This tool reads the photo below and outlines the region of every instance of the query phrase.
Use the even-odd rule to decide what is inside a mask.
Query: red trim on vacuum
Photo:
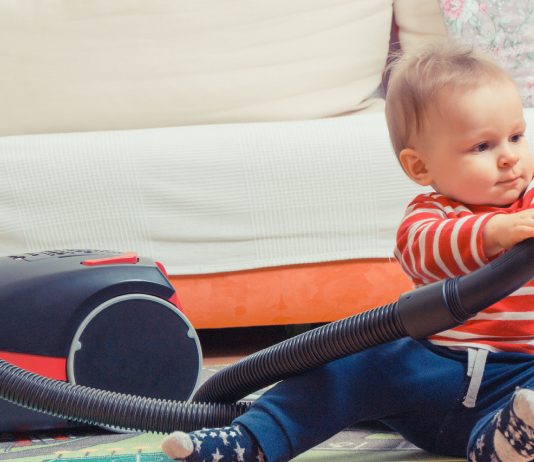
[[[168,299],[169,302],[176,306],[179,310],[183,312],[183,308],[180,300],[176,292],[174,292]],[[155,261],[156,266],[159,268],[162,273],[167,279],[169,278],[168,273],[166,269],[162,263],[158,261]]]
[[[66,373],[66,358],[50,357],[38,355],[16,353],[0,351],[0,359],[10,363],[18,367],[51,379],[66,381],[67,380]]]
[[[137,253],[133,252],[125,252],[120,255],[116,256],[94,259],[87,259],[81,262],[83,265],[88,266],[113,265],[114,264],[135,264],[138,262],[138,258]]]

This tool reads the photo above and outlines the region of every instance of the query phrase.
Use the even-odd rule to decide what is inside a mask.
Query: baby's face
[[[524,134],[525,124],[521,99],[513,83],[507,80],[493,81],[473,89],[445,91],[440,95],[439,110],[431,108],[421,141],[427,167],[432,177],[432,185],[436,191],[466,204],[481,204],[504,206],[513,202],[522,194],[532,177],[534,170],[534,163]]]

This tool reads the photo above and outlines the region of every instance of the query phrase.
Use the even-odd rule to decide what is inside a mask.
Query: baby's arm
[[[488,258],[492,257],[503,251],[508,250],[516,244],[526,239],[534,236],[534,209],[528,209],[522,211],[510,214],[496,214],[488,220],[483,231],[483,240],[484,252]]]
[[[425,284],[445,278],[457,276],[468,273],[486,264],[487,260],[483,246],[482,232],[487,222],[495,213],[489,213],[478,215],[466,213],[467,209],[460,204],[452,203],[442,196],[438,197],[427,197],[423,195],[418,198],[408,207],[407,212],[398,229],[396,255],[404,270],[417,284]]]

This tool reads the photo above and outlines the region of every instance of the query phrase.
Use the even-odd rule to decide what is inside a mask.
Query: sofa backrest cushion
[[[398,32],[400,45],[403,50],[408,50],[438,40],[443,40],[447,38],[447,32],[441,12],[438,0],[394,0],[394,14],[396,23],[398,27]]]
[[[366,100],[379,85],[388,50],[392,10],[392,0],[251,0],[152,0],[26,0],[0,2],[0,100],[2,108],[0,135],[157,127],[198,124],[322,118],[354,111],[366,107]]]

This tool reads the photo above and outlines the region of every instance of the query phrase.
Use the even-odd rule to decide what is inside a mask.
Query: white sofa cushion
[[[184,0],[21,0],[0,2],[0,99],[2,107],[0,135],[157,127],[198,124],[319,118],[350,112],[362,107],[380,83],[382,70],[387,56],[392,11],[391,0],[273,0],[269,1],[207,0],[188,1]]]
[[[197,274],[360,258],[392,258],[396,228],[402,217],[406,205],[422,188],[409,180],[400,168],[390,146],[384,113],[360,113],[352,116],[301,121],[186,126],[153,129],[10,136],[0,138],[0,256],[45,249],[84,248],[131,250],[164,262],[170,274]]]
[[[441,12],[438,0],[394,0],[394,13],[396,22],[399,28],[398,32],[400,45],[403,50],[407,50],[439,40],[443,40],[447,38],[447,32]]]

